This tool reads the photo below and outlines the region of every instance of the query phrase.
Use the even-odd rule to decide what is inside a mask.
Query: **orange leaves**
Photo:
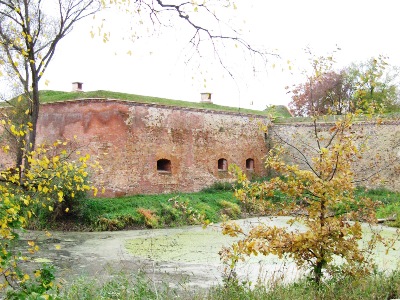
[[[236,237],[240,234],[243,234],[243,232],[239,225],[238,224],[233,222],[228,222],[230,223],[224,223],[222,226],[222,232],[224,235],[228,235],[232,237]]]
[[[368,199],[354,199],[354,190],[352,165],[363,150],[356,147],[354,143],[355,137],[350,128],[354,115],[346,115],[336,122],[334,127],[323,129],[315,128],[315,144],[298,148],[282,139],[278,140],[278,146],[270,150],[265,160],[265,166],[279,176],[263,182],[250,182],[239,168],[234,169],[241,186],[235,192],[235,196],[246,206],[257,204],[258,212],[267,215],[273,213],[277,215],[293,215],[292,219],[288,221],[289,227],[298,222],[306,227],[300,231],[287,227],[273,227],[266,225],[260,225],[252,228],[247,232],[233,224],[224,224],[223,233],[235,237],[242,236],[240,240],[224,251],[225,260],[232,265],[237,260],[250,255],[276,255],[280,258],[291,257],[299,267],[306,266],[312,270],[315,282],[319,282],[325,270],[335,270],[335,256],[342,259],[341,268],[355,272],[355,268],[344,268],[344,264],[351,267],[365,263],[365,253],[357,245],[363,234],[359,221],[375,222],[376,203]],[[285,162],[285,158],[290,155],[305,164],[307,168]],[[301,153],[304,148],[313,150],[313,156],[309,157]],[[294,154],[285,150],[282,144],[294,149]],[[353,220],[352,224],[347,220]],[[363,272],[368,268],[362,268]]]

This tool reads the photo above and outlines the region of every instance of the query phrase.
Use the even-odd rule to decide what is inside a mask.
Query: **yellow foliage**
[[[306,226],[306,230],[294,230],[286,228],[273,227],[263,224],[252,228],[246,233],[238,224],[228,223],[223,225],[223,234],[244,237],[219,254],[230,270],[240,260],[247,256],[260,254],[265,255],[275,254],[280,258],[292,258],[300,268],[310,269],[314,280],[318,283],[323,275],[323,269],[329,272],[335,270],[334,258],[338,257],[342,258],[341,270],[351,270],[352,275],[359,271],[364,273],[369,270],[364,250],[359,248],[358,243],[362,236],[360,220],[372,223],[376,222],[375,213],[376,203],[366,199],[356,201],[353,193],[354,189],[353,176],[351,169],[352,164],[360,154],[354,143],[354,138],[349,130],[353,116],[349,115],[336,123],[334,127],[329,130],[332,136],[325,145],[315,129],[317,144],[316,155],[307,161],[309,169],[301,169],[298,165],[288,164],[284,161],[285,153],[284,142],[270,150],[265,160],[267,168],[280,176],[264,182],[251,182],[246,178],[246,174],[234,165],[230,170],[235,174],[240,187],[235,192],[235,196],[245,205],[259,206],[257,212],[268,216],[272,214],[293,216],[288,225],[299,223]],[[274,198],[276,191],[285,195],[287,200],[277,202]],[[356,211],[350,211],[352,206],[359,207]]]
[[[69,141],[58,141],[52,145],[38,145],[35,150],[29,153],[24,152],[24,160],[29,164],[28,168],[23,166],[0,170],[0,205],[2,213],[0,215],[0,274],[5,280],[0,280],[0,292],[11,282],[17,282],[21,283],[30,280],[30,276],[18,270],[18,262],[26,259],[13,252],[9,247],[9,241],[18,238],[16,230],[26,227],[28,221],[34,215],[34,207],[40,207],[53,211],[59,205],[63,204],[68,193],[73,199],[77,191],[87,191],[92,190],[97,192],[88,179],[89,155],[77,156],[75,161],[68,160],[69,154],[68,149]],[[14,125],[7,119],[1,119],[1,125],[7,128],[16,140],[24,138],[31,128],[31,124],[25,125]],[[28,241],[28,252],[32,254],[40,250],[34,241]],[[92,171],[101,169],[98,163],[90,164]],[[10,145],[2,145],[0,151],[6,152],[10,150]],[[35,277],[40,277],[40,271],[35,271]],[[69,208],[61,211],[69,212]]]

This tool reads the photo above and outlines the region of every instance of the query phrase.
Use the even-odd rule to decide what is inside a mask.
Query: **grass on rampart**
[[[93,98],[116,99],[126,101],[134,101],[144,103],[148,103],[172,106],[194,108],[221,111],[226,111],[230,112],[252,114],[266,116],[269,114],[265,111],[261,111],[242,108],[223,106],[210,103],[191,102],[187,101],[175,100],[170,99],[146,96],[102,90],[97,91],[79,92],[69,92],[45,90],[40,92],[40,103],[50,103],[54,102],[88,98]]]

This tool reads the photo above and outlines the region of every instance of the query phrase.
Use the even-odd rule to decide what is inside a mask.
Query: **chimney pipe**
[[[80,92],[84,90],[82,88],[83,84],[82,82],[73,82],[72,85],[72,91],[76,92]]]
[[[205,93],[201,93],[201,103],[212,103],[211,98],[211,96],[212,94],[208,92],[203,92]]]

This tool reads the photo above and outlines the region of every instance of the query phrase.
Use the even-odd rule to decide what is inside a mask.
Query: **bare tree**
[[[272,51],[268,51],[260,47],[254,47],[255,41],[250,41],[244,38],[240,30],[225,16],[230,15],[237,9],[233,0],[226,0],[188,1],[182,0],[178,1],[174,0],[144,0],[126,1],[116,0],[111,2],[119,6],[122,10],[131,14],[133,20],[149,20],[155,31],[158,26],[171,29],[176,28],[184,28],[189,32],[188,35],[181,38],[188,38],[188,44],[190,48],[187,58],[189,62],[194,55],[203,56],[207,51],[211,51],[215,58],[228,74],[233,78],[235,77],[227,62],[228,61],[226,53],[231,54],[234,49],[241,49],[243,54],[251,56],[248,65],[255,71],[255,60],[264,66],[268,59],[273,56],[278,57],[278,55]]]
[[[30,127],[23,142],[24,146],[18,145],[19,151],[32,151],[35,147],[37,121],[39,113],[39,82],[52,59],[58,44],[72,29],[77,22],[97,12],[101,7],[101,3],[97,0],[57,0],[56,2],[39,0],[0,0],[0,61],[3,74],[13,80],[27,104],[25,121]],[[21,152],[17,156],[16,167],[22,166],[23,156]],[[24,167],[28,167],[27,162]]]

